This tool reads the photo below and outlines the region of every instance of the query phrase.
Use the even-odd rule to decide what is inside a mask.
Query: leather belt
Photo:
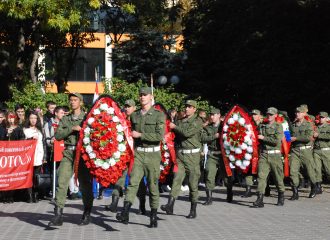
[[[196,148],[198,149],[179,149],[178,152],[185,154],[196,153],[200,152],[200,148]]]
[[[76,146],[70,145],[65,145],[65,149],[67,150],[71,150],[72,151],[76,150]]]
[[[214,151],[210,150],[209,149],[208,154],[212,155],[221,154],[221,151]]]
[[[297,148],[301,150],[307,149],[310,149],[312,147],[310,146],[302,146],[300,147]]]
[[[279,150],[266,150],[265,152],[268,154],[277,154],[282,152]]]
[[[330,147],[326,147],[328,148],[321,148],[321,150],[327,151],[325,150],[330,150]]]
[[[136,150],[140,152],[156,152],[160,151],[160,146],[156,146],[154,147],[137,147]]]

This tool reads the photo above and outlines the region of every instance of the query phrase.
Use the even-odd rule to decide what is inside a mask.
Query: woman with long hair
[[[25,124],[23,129],[26,139],[33,139],[37,140],[37,142],[34,159],[34,166],[33,187],[28,189],[28,201],[29,203],[34,202],[34,203],[38,202],[38,192],[36,188],[36,174],[40,174],[44,158],[44,144],[43,139],[44,139],[42,131],[42,127],[40,118],[37,112],[33,111],[32,111],[28,113]]]
[[[6,135],[4,140],[13,141],[20,140],[24,140],[25,138],[25,136],[23,130],[19,125],[19,120],[15,112],[9,111],[8,113],[7,111],[6,119],[2,121],[5,121],[7,125],[6,128]],[[14,197],[13,199],[14,194],[14,190],[10,190],[10,191],[3,192],[3,203],[13,203],[14,201]]]

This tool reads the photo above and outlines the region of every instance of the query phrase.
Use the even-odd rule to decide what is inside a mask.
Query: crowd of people
[[[123,110],[126,114],[127,122],[134,140],[134,164],[131,171],[128,186],[125,186],[127,170],[113,187],[111,204],[104,209],[115,213],[118,221],[128,225],[130,209],[137,196],[140,202],[139,213],[146,215],[146,196],[149,195],[150,215],[150,228],[158,227],[157,212],[160,204],[159,191],[169,191],[168,202],[159,208],[167,214],[173,214],[175,202],[181,191],[189,190],[189,199],[191,206],[187,219],[196,218],[200,184],[205,186],[206,197],[205,206],[212,204],[215,186],[220,178],[227,190],[227,202],[232,203],[234,195],[232,189],[238,175],[244,179],[245,193],[240,197],[252,197],[251,186],[257,183],[257,198],[252,207],[259,208],[264,207],[263,198],[269,195],[269,184],[275,184],[278,192],[278,206],[284,206],[285,182],[282,151],[283,126],[275,120],[280,114],[286,118],[289,127],[291,148],[289,161],[290,165],[290,175],[288,182],[292,188],[291,200],[299,200],[298,187],[308,181],[311,187],[309,197],[313,198],[318,194],[322,194],[322,181],[330,175],[330,128],[328,112],[319,112],[316,118],[308,114],[308,106],[304,104],[296,107],[295,118],[290,121],[288,114],[273,107],[267,109],[264,117],[259,109],[252,109],[250,113],[257,129],[259,146],[258,174],[234,172],[233,176],[228,176],[221,153],[220,139],[223,126],[224,116],[218,108],[212,108],[208,113],[204,110],[198,110],[198,104],[194,99],[183,102],[184,110],[169,109],[167,115],[153,107],[153,96],[150,88],[142,87],[139,92],[140,109],[136,110],[136,105],[134,99],[128,99],[125,103]],[[22,105],[17,105],[14,111],[0,111],[0,140],[38,139],[34,163],[34,176],[45,169],[51,173],[53,168],[52,156],[54,139],[65,141],[65,147],[62,160],[58,168],[58,180],[55,203],[54,218],[49,222],[49,226],[61,226],[63,222],[63,212],[69,186],[72,195],[80,191],[82,195],[84,210],[80,225],[90,224],[94,197],[92,187],[92,178],[83,161],[80,160],[78,177],[80,188],[76,188],[73,178],[74,159],[78,136],[85,113],[81,108],[83,104],[83,97],[78,93],[70,93],[69,98],[70,109],[58,106],[53,102],[47,102],[47,113],[43,115],[39,108],[26,112]],[[175,146],[177,161],[176,170],[169,175],[165,185],[158,184],[161,156],[159,144],[164,138],[165,127],[169,127],[175,134]],[[37,202],[40,194],[35,184],[27,193],[27,202]],[[14,191],[1,192],[3,203],[13,202]],[[117,213],[118,204],[121,197],[124,197],[123,209]],[[98,199],[102,199],[102,195],[104,188],[100,188]],[[165,126],[166,118],[170,120],[169,126]]]
[[[52,196],[51,187],[44,189],[39,189],[38,186],[37,175],[43,173],[53,174],[53,160],[52,162],[53,150],[54,134],[56,128],[63,116],[69,113],[69,108],[66,106],[56,106],[56,103],[52,101],[47,101],[46,104],[47,111],[44,115],[41,108],[27,109],[21,104],[16,104],[14,111],[8,110],[4,108],[0,110],[0,141],[15,141],[29,139],[33,139],[37,140],[36,148],[34,158],[34,169],[33,184],[32,188],[19,190],[4,191],[0,192],[0,201],[3,203],[13,203],[15,200],[20,201],[26,201],[29,203],[37,203],[40,199],[45,198],[50,199]]]

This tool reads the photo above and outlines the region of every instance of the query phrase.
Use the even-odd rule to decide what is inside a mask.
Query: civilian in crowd
[[[6,119],[5,112],[2,110],[0,110],[0,140],[5,140],[6,138],[6,133],[7,135],[6,128]]]
[[[7,134],[5,139],[10,141],[23,140],[25,139],[25,136],[23,130],[21,126],[19,126],[19,120],[16,114],[15,113],[10,111],[11,112],[8,112],[6,117],[7,127]],[[12,190],[10,191],[6,191],[3,195],[3,202],[6,203],[13,203],[14,201],[13,195],[14,197],[14,191]]]
[[[52,101],[47,101],[46,104],[47,111],[46,112],[43,116],[43,123],[45,124],[51,120],[51,119],[55,117],[55,113],[56,103]]]
[[[15,113],[17,114],[18,120],[19,125],[23,126],[25,122],[25,107],[21,104],[16,104],[15,109]]]
[[[27,119],[24,128],[24,133],[26,137],[26,139],[33,139],[37,140],[37,144],[34,157],[34,180],[33,187],[28,189],[28,202],[34,202],[34,203],[38,202],[38,195],[36,183],[36,175],[41,173],[41,170],[44,159],[44,147],[42,130],[41,121],[39,116],[37,112],[33,111],[32,111],[28,114]]]

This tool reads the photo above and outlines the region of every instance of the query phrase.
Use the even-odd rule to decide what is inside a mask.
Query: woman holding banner
[[[17,116],[14,112],[9,111],[6,116],[7,127],[6,132],[7,132],[5,140],[13,141],[20,140],[24,140],[25,138],[25,136],[23,130],[19,125],[19,120]],[[14,201],[13,194],[14,196],[14,190],[12,190],[4,192],[3,197],[3,202],[6,203],[13,203]]]
[[[33,139],[37,140],[37,143],[34,158],[34,175],[33,179],[34,179],[33,187],[28,189],[28,201],[29,203],[34,202],[34,203],[38,202],[38,193],[36,187],[36,183],[35,179],[37,174],[40,174],[44,158],[44,147],[42,130],[41,121],[39,116],[37,112],[33,111],[31,111],[28,115],[23,130],[26,137],[26,139]]]

